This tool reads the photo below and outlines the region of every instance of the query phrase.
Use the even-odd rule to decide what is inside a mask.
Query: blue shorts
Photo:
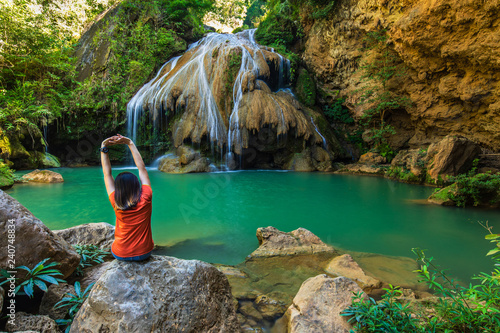
[[[145,254],[139,256],[129,257],[122,257],[116,256],[111,250],[112,255],[118,260],[125,261],[142,261],[150,257],[152,252],[152,251],[149,252]]]

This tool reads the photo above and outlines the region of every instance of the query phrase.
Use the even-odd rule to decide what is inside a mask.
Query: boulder
[[[18,312],[15,317],[14,324],[7,322],[5,328],[8,332],[25,331],[31,331],[43,333],[59,333],[58,326],[55,321],[47,316],[43,315],[36,315],[30,314],[23,312]]]
[[[326,272],[333,275],[346,277],[356,282],[360,287],[364,291],[368,293],[372,290],[378,288],[382,287],[382,282],[372,277],[366,275],[364,271],[361,268],[353,259],[350,254],[345,254],[332,259],[325,269],[325,273]]]
[[[430,145],[427,154],[427,158],[429,167],[428,172],[431,177],[437,182],[439,176],[455,176],[468,171],[472,168],[474,159],[478,157],[481,152],[481,148],[475,143],[464,137],[458,136],[446,136],[444,139],[436,143]]]
[[[163,172],[180,174],[187,173],[210,172],[210,162],[208,158],[203,157],[197,152],[188,147],[182,146],[177,149],[177,153],[182,155],[178,156],[170,154],[159,160],[158,170]]]
[[[387,159],[378,153],[373,152],[369,152],[362,155],[361,155],[358,162],[362,164],[373,165],[382,164],[387,163]]]
[[[299,228],[291,232],[285,233],[271,226],[264,228],[258,228],[256,233],[259,243],[259,247],[248,256],[251,257],[267,257],[280,256],[297,255],[323,253],[328,252],[335,253],[335,249],[332,247],[322,242],[318,237],[308,230],[303,228]]]
[[[348,333],[352,327],[348,322],[348,318],[339,314],[351,304],[353,293],[363,292],[356,283],[345,277],[331,278],[324,274],[308,279],[303,283],[293,301],[283,317],[287,327],[287,332],[294,333],[327,332]]]
[[[240,332],[240,327],[234,309],[230,287],[226,277],[214,267],[204,262],[193,260],[185,260],[164,256],[152,256],[147,260],[140,262],[113,261],[96,283],[87,299],[73,321],[70,332],[220,332]]]
[[[286,164],[284,169],[296,171],[301,172],[307,172],[316,171],[316,166],[315,168],[314,162],[310,155],[310,151],[306,149],[306,150],[299,154],[299,153],[293,155],[289,162]]]
[[[23,176],[22,179],[28,181],[32,182],[47,183],[57,183],[64,182],[63,176],[58,173],[48,170],[39,170],[37,169]]]
[[[82,245],[95,245],[100,247],[98,248],[109,250],[114,240],[114,233],[115,227],[108,223],[101,222],[97,223],[88,223],[65,229],[52,231],[57,235],[60,236],[70,244],[75,245],[77,244]]]
[[[339,170],[339,172],[344,173],[364,174],[375,175],[380,175],[384,174],[384,169],[375,166],[362,164],[348,164],[343,167],[343,168]]]
[[[68,312],[70,306],[55,309],[54,306],[57,303],[62,300],[66,293],[75,293],[74,287],[66,283],[61,283],[58,285],[51,284],[48,289],[44,294],[41,301],[38,313],[41,315],[45,315],[55,320],[60,319],[64,319]]]
[[[97,265],[85,268],[81,277],[78,277],[77,280],[80,281],[81,287],[84,289],[88,286],[93,283],[96,283],[101,276],[107,269],[111,262],[107,261]]]
[[[455,206],[456,202],[451,198],[454,193],[456,193],[456,184],[453,184],[438,190],[429,196],[428,201],[429,202],[433,204],[445,206]]]
[[[15,234],[16,254],[16,265],[24,265],[31,268],[44,259],[48,258],[59,263],[56,268],[60,270],[63,275],[62,278],[68,277],[76,268],[80,261],[80,257],[72,247],[62,238],[56,235],[29,211],[16,200],[0,190],[0,248],[8,249],[9,241],[9,235]],[[1,251],[0,256],[0,268],[8,268],[8,251]],[[8,225],[15,225],[15,229],[11,229]],[[9,233],[9,230],[15,230],[15,233]]]

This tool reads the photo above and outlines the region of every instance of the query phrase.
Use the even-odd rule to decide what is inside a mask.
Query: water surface
[[[152,225],[155,244],[168,246],[163,253],[186,259],[198,259],[213,263],[238,264],[259,245],[254,233],[258,227],[274,226],[280,230],[289,231],[302,227],[309,229],[327,243],[347,250],[378,253],[386,255],[414,257],[410,248],[417,247],[425,249],[445,268],[450,268],[452,274],[466,281],[472,274],[491,269],[491,260],[484,255],[493,246],[483,238],[486,232],[477,222],[488,221],[500,233],[500,211],[427,205],[414,202],[427,198],[434,188],[399,183],[382,178],[348,175],[262,171],[247,171],[224,173],[175,175],[150,170],[153,193],[153,210]],[[6,192],[21,202],[51,229],[60,229],[91,222],[106,222],[114,224],[114,214],[106,195],[101,169],[97,167],[82,168],[61,168],[56,171],[63,175],[65,182],[61,184],[18,184]],[[124,169],[114,169],[115,176]]]

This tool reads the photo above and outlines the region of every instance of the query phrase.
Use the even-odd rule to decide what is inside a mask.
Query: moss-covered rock
[[[296,81],[295,92],[300,102],[308,106],[313,106],[316,101],[316,86],[314,81],[312,77],[306,69],[300,68],[298,72],[297,83]]]
[[[455,206],[456,202],[452,199],[452,197],[456,192],[456,184],[452,184],[452,185],[439,189],[435,192],[429,196],[428,201],[431,203],[439,205],[448,206]]]

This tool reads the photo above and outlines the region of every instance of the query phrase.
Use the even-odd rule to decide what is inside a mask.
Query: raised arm
[[[102,151],[102,148],[107,147],[113,142],[113,137],[104,140],[101,145],[101,160],[104,177],[104,180],[106,189],[108,196],[115,190],[115,186],[114,179],[112,175],[111,163],[110,162],[108,154]]]
[[[144,162],[137,148],[132,140],[118,134],[117,137],[119,138],[117,142],[127,144],[132,154],[135,164],[138,169],[139,173],[139,177],[143,185],[151,185],[148,173]]]

